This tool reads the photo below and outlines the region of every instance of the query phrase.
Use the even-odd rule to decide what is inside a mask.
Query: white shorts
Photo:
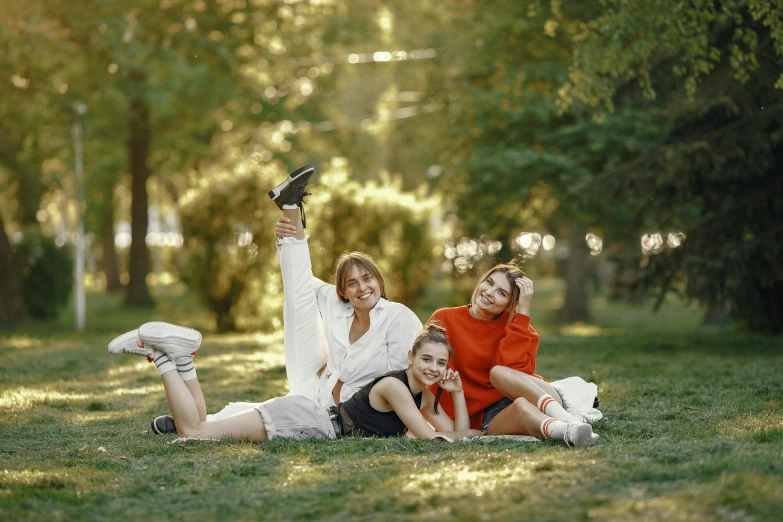
[[[294,395],[289,395],[282,397],[274,398],[260,404],[255,408],[260,412],[269,440],[277,438],[289,438],[296,439],[317,438],[333,440],[337,438],[333,424],[327,409],[318,405],[304,396]]]

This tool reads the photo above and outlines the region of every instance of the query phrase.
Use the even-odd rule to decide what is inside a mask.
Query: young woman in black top
[[[200,421],[195,399],[174,365],[164,360],[169,358],[178,365],[196,353],[199,347],[193,344],[194,331],[166,323],[155,323],[165,334],[158,343],[145,336],[146,344],[134,338],[132,331],[127,333],[129,349],[110,345],[111,353],[128,353],[142,355],[136,346],[144,346],[159,370],[179,436],[211,439],[230,438],[261,442],[275,438],[322,438],[333,439],[343,436],[398,436],[408,432],[417,438],[428,439],[441,435],[452,439],[481,435],[480,431],[469,429],[469,419],[459,373],[446,368],[452,353],[443,328],[429,323],[415,341],[408,355],[409,369],[389,373],[376,379],[336,408],[324,409],[303,396],[290,395],[269,400],[248,411],[215,421]],[[436,396],[426,388],[437,383],[442,391],[450,392],[456,415],[454,421],[438,406]]]

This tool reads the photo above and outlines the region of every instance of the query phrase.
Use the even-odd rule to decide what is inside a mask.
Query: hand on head
[[[520,292],[517,307],[517,312],[530,316],[532,302],[532,298],[534,293],[534,288],[532,280],[524,276],[516,279],[515,282]]]
[[[451,369],[447,369],[443,379],[439,382],[439,386],[445,391],[450,393],[462,391],[462,382],[458,372]]]
[[[295,237],[296,233],[296,225],[291,224],[291,220],[283,216],[281,216],[278,220],[275,225],[275,236],[280,239],[287,237]]]

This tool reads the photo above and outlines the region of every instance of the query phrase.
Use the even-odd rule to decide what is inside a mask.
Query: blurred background
[[[589,322],[597,305],[657,307],[674,296],[697,321],[734,324],[761,332],[780,333],[783,313],[783,11],[779,2],[748,0],[705,2],[662,1],[382,0],[0,0],[0,323],[9,326],[57,320],[94,327],[98,310],[158,309],[164,317],[171,302],[197,302],[213,331],[274,331],[282,325],[282,289],[272,230],[280,211],[265,195],[293,169],[308,162],[316,166],[305,208],[316,276],[332,280],[334,261],[343,250],[362,250],[374,256],[390,278],[392,299],[410,305],[424,321],[435,308],[466,304],[479,276],[494,263],[517,259],[547,299],[533,312],[567,324]]]

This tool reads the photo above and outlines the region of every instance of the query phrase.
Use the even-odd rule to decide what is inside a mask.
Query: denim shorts
[[[500,400],[484,409],[484,413],[482,425],[482,431],[486,435],[490,424],[497,414],[498,414],[507,407],[513,404],[513,401],[507,398],[504,398]]]
[[[321,407],[306,397],[297,395],[289,395],[272,399],[258,405],[256,409],[260,412],[269,440],[276,438],[291,438],[296,439],[317,438],[333,440],[337,438],[332,420],[326,408]]]

